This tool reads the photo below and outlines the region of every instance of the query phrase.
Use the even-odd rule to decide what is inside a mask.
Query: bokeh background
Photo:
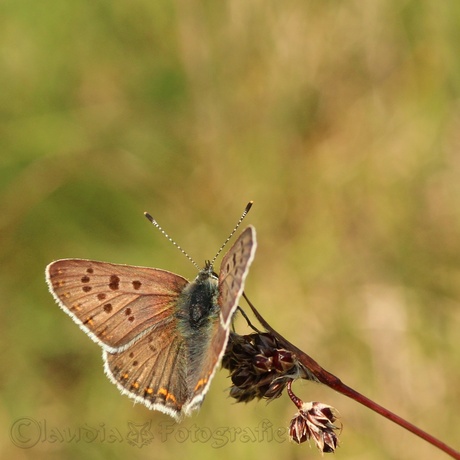
[[[56,306],[44,282],[44,266],[56,258],[76,257],[166,268],[193,280],[196,269],[142,217],[147,210],[200,264],[214,255],[250,199],[256,202],[246,221],[257,226],[259,248],[247,282],[247,294],[272,325],[346,383],[457,448],[460,446],[460,4],[455,1],[252,1],[148,0],[48,1],[6,0],[0,4],[0,172],[1,342],[0,457],[12,459],[57,459],[282,458],[291,459],[322,458],[314,447],[293,445],[281,432],[296,410],[285,395],[272,403],[235,404],[226,396],[229,383],[225,370],[218,373],[199,414],[174,427],[163,414],[151,412],[122,396],[103,374],[100,349]],[[358,404],[320,385],[298,381],[293,388],[304,401],[318,400],[338,408],[343,425],[338,459],[446,459],[446,455]],[[155,439],[143,447],[127,443],[130,423],[150,430]],[[83,434],[97,433],[92,443]]]

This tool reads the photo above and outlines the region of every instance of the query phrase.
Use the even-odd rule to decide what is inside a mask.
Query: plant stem
[[[433,436],[426,432],[399,416],[368,398],[345,384],[337,377],[320,366],[314,359],[287,340],[272,328],[260,314],[248,299],[244,293],[242,294],[258,320],[267,331],[274,335],[283,347],[296,353],[298,361],[314,376],[316,380],[328,386],[338,392],[365,406],[384,417],[423,439],[455,459],[460,460],[460,453]]]

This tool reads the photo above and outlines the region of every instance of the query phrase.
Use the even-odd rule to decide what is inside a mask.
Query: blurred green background
[[[286,426],[296,410],[285,395],[272,403],[235,404],[227,397],[228,377],[219,371],[199,414],[172,428],[168,417],[131,403],[103,375],[100,349],[56,306],[44,283],[44,267],[55,258],[76,257],[166,268],[193,280],[196,269],[146,221],[141,212],[148,211],[200,264],[214,255],[250,199],[256,202],[245,222],[257,226],[259,247],[247,283],[246,293],[274,327],[352,387],[460,449],[460,4],[455,1],[246,1],[217,2],[190,0],[40,1],[6,0],[0,4],[0,172],[1,342],[0,457],[12,459],[87,459],[252,458],[319,459],[317,448],[290,444],[284,435],[273,440],[269,435]],[[293,388],[304,401],[318,400],[338,408],[343,426],[337,459],[445,459],[446,455],[377,415],[329,389],[307,382],[297,382]],[[130,422],[140,426],[148,422],[155,439],[141,448],[126,442]],[[73,431],[98,433],[94,442],[72,438]],[[217,439],[225,426],[235,435],[226,445]],[[108,435],[119,432],[121,440]]]

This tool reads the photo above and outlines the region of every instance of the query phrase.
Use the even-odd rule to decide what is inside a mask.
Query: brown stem
[[[296,406],[299,409],[303,408],[302,407],[302,402],[292,391],[292,384],[293,380],[288,380],[286,388],[289,396],[292,401]]]
[[[380,405],[343,383],[340,379],[323,368],[313,359],[282,336],[273,329],[260,314],[248,299],[244,293],[242,294],[258,320],[266,330],[273,334],[283,347],[296,353],[298,359],[302,365],[306,367],[317,380],[325,385],[365,406],[423,439],[455,459],[460,460],[460,453],[433,436],[426,432]]]

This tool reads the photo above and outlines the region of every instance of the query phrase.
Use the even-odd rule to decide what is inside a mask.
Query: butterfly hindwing
[[[117,385],[121,392],[152,409],[159,410],[179,420],[182,416],[182,408],[188,397],[186,374],[186,351],[184,339],[178,332],[175,318],[171,317],[169,322],[162,324],[161,328],[154,328],[127,349],[114,353],[104,351],[103,355],[105,372],[111,381]]]
[[[208,390],[213,377],[220,363],[225,350],[228,339],[229,331],[222,326],[221,322],[218,317],[213,323],[212,328],[212,332],[209,337],[206,350],[201,356],[199,362],[195,362],[191,367],[191,371],[187,379],[190,390],[190,396],[184,408],[184,412],[188,415],[194,410],[200,407]]]

